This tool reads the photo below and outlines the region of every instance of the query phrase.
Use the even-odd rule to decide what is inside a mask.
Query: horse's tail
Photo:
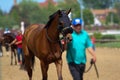
[[[29,48],[28,48],[26,43],[28,42],[26,41],[24,36],[23,35],[23,39],[22,42],[23,40],[22,46],[24,57],[24,63],[23,64],[26,70],[28,67],[33,69],[34,67],[35,60],[35,56]]]
[[[31,59],[32,64],[31,62],[32,68],[33,70],[34,68],[35,60],[35,56],[33,55]]]
[[[27,59],[25,59],[25,56],[24,56],[24,59],[22,63],[22,65],[24,67],[24,69],[27,69],[28,65],[29,65],[29,67],[31,67],[32,69],[34,69],[34,64],[35,64],[35,56],[32,56],[32,58],[30,58],[29,59],[26,57]],[[30,64],[27,64],[26,61],[29,61],[30,62]],[[27,60],[25,61],[25,60]]]

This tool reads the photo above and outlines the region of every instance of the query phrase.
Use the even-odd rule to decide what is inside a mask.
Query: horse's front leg
[[[13,51],[11,49],[11,65],[13,65]]]
[[[17,64],[17,58],[16,57],[17,53],[15,52],[15,48],[13,51],[14,52],[15,64],[16,66]]]
[[[50,64],[48,64],[41,60],[41,64],[42,76],[42,80],[47,80],[48,74],[47,73],[49,65]]]
[[[55,63],[57,70],[58,80],[63,80],[62,73],[62,59],[60,59],[55,62]]]

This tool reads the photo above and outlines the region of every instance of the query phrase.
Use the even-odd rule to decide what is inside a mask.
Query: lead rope
[[[90,64],[91,64],[89,68],[88,67],[88,71],[87,69],[84,73],[87,73],[91,68],[93,64],[96,72],[96,74],[98,79],[99,79],[99,75],[97,67],[94,61],[92,60],[94,59],[91,59]]]
[[[94,65],[97,77],[99,80],[99,75],[97,67],[94,61],[93,60],[92,58],[90,62],[90,67],[85,71],[83,72],[85,73],[89,72],[92,67],[93,63]],[[73,62],[74,62],[72,54],[70,52],[70,54],[72,61]],[[79,71],[79,69],[75,66],[77,65],[74,65],[77,70]]]
[[[90,68],[91,70],[93,63],[94,65],[93,59],[91,59],[90,63],[90,67],[85,71],[83,72],[86,73],[89,71],[90,71]]]

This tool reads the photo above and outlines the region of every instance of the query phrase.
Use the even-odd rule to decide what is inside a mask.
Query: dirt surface
[[[97,56],[97,60],[96,64],[99,72],[99,76],[100,76],[99,80],[120,80],[120,68],[119,70],[120,66],[119,62],[120,60],[120,49],[106,48],[97,48],[96,51]],[[28,78],[27,74],[24,70],[20,70],[19,67],[21,66],[17,65],[17,66],[15,65],[11,66],[10,63],[10,56],[6,56],[6,52],[4,52],[4,56],[2,57],[0,57],[0,80],[28,80]],[[66,54],[64,51],[62,58],[63,56],[63,70],[62,68],[63,78],[65,80],[72,80],[71,74],[70,73],[68,69],[68,67],[66,61]],[[42,80],[41,73],[40,64],[38,63],[40,63],[38,59],[36,57],[35,70],[33,72],[33,80]],[[55,65],[53,63],[51,64],[50,64],[48,72],[48,80],[57,80],[57,74]],[[91,70],[87,73],[84,74],[84,80],[98,80],[96,74],[94,67],[94,65]],[[87,56],[88,60],[87,62],[86,69],[90,66],[89,62],[90,62],[91,57],[88,53]]]

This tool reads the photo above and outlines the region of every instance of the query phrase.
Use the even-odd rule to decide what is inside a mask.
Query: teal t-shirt
[[[86,62],[86,48],[92,47],[92,44],[88,34],[85,30],[81,30],[80,34],[78,34],[74,31],[73,30],[72,37],[72,41],[71,42],[67,44],[67,57],[66,55],[67,61],[68,63],[73,62],[75,62],[77,64],[83,63],[84,65]]]

